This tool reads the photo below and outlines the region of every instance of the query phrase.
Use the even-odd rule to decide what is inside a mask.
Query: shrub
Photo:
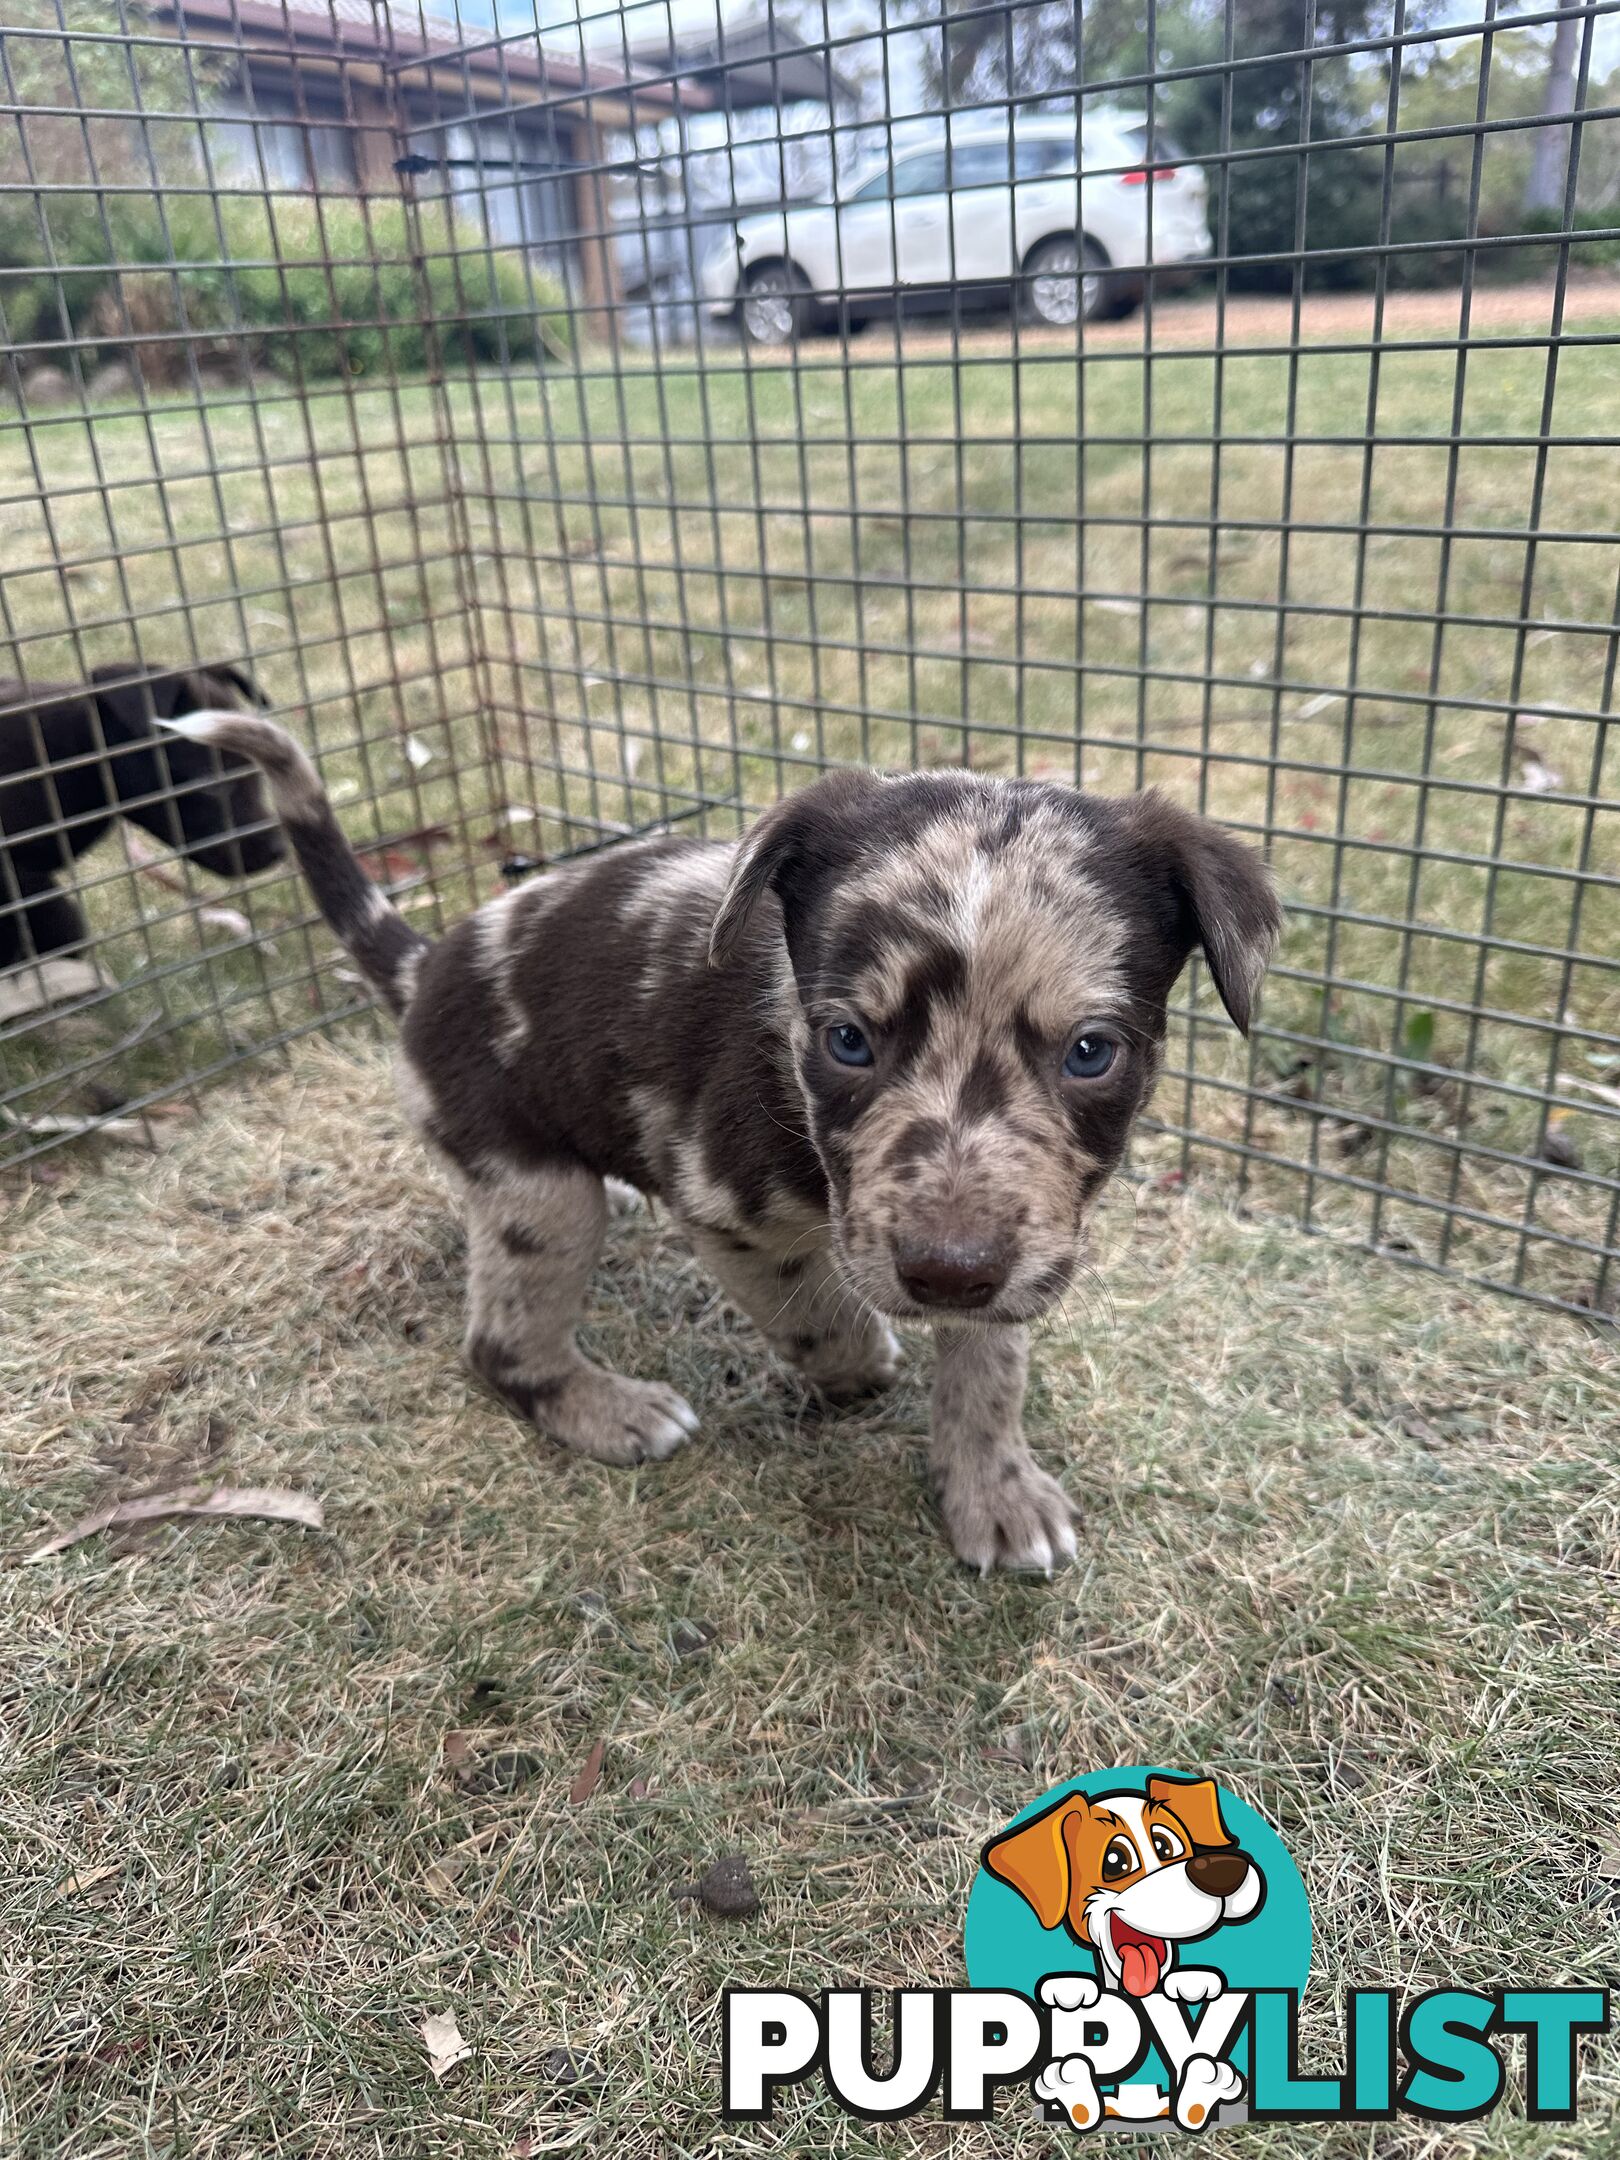
[[[204,356],[242,346],[279,373],[310,378],[423,369],[437,350],[447,362],[517,362],[567,350],[570,326],[560,286],[516,251],[487,249],[476,227],[454,218],[447,203],[425,202],[415,228],[405,204],[345,198],[233,196],[155,196],[94,197],[64,194],[45,200],[46,229],[29,199],[14,196],[0,205],[0,272],[0,292],[13,345],[74,336],[115,346],[137,332],[134,356],[151,380],[175,379],[183,370],[188,347]]]
[[[1612,207],[1576,211],[1570,230],[1576,235],[1569,248],[1569,263],[1573,270],[1615,267],[1620,261],[1620,239],[1611,236],[1620,216]],[[1558,262],[1558,246],[1545,242],[1536,245],[1529,241],[1522,247],[1507,246],[1493,250],[1489,266],[1495,274],[1518,276],[1553,276]],[[1508,230],[1529,235],[1553,235],[1565,230],[1562,211],[1528,211],[1507,221]],[[1589,239],[1578,237],[1586,233],[1602,233],[1606,237]]]

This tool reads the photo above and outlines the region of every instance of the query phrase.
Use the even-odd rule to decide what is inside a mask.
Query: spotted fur
[[[263,758],[294,843],[340,936],[371,939],[369,971],[402,1009],[401,1091],[410,1115],[458,1189],[469,1225],[468,1361],[514,1409],[575,1450],[615,1463],[668,1453],[696,1422],[668,1388],[602,1372],[579,1353],[573,1335],[607,1219],[604,1179],[663,1197],[708,1268],[786,1362],[837,1398],[885,1385],[896,1369],[892,1320],[937,1327],[932,1461],[948,1535],[971,1564],[1049,1568],[1075,1550],[1071,1511],[1059,1485],[1031,1460],[1020,1431],[1030,1323],[1064,1295],[1082,1254],[1088,1212],[1159,1072],[1171,985],[1199,945],[1234,1021],[1245,1030],[1281,917],[1260,861],[1216,827],[1152,793],[1118,800],[968,775],[832,774],[769,812],[740,846],[676,838],[630,843],[547,873],[396,964],[334,855],[336,825],[306,763]],[[1089,1079],[1064,1063],[1078,1037],[1112,1044],[1112,1063]],[[840,1063],[830,1037],[855,1028],[869,1060]],[[259,754],[240,728],[228,746]]]

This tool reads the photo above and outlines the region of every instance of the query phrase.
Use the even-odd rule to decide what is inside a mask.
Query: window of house
[[[576,236],[573,175],[567,168],[563,147],[549,130],[517,127],[499,119],[447,127],[441,137],[443,156],[466,164],[445,176],[459,212],[485,233],[492,244],[545,251],[559,249]]]
[[[214,101],[218,116],[206,122],[207,147],[214,172],[221,185],[242,189],[354,191],[358,183],[354,136],[338,106],[296,97],[290,89],[256,83],[220,94]]]

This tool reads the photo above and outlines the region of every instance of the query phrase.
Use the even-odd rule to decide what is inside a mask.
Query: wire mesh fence
[[[1291,923],[1252,1043],[1233,1039],[1196,968],[1182,986],[1168,1067],[1136,1159],[1147,1177],[1225,1173],[1251,1204],[1387,1253],[1588,1313],[1613,1313],[1620,1204],[1620,854],[1616,854],[1620,452],[1612,389],[1620,319],[1620,2],[1472,12],[1309,0],[800,2],[746,15],[661,5],[572,13],[337,0],[13,0],[0,41],[0,308],[9,404],[0,410],[0,1158],[18,1164],[89,1129],[159,1132],[168,1108],[237,1062],[366,1012],[365,994],[319,931],[253,803],[157,742],[153,713],[261,698],[307,736],[370,870],[430,929],[536,863],[675,823],[729,836],[761,805],[837,761],[1043,775],[1108,791],[1160,784],[1269,848]]]

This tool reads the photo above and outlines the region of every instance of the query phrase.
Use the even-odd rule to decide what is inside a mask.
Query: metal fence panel
[[[74,684],[94,665],[244,667],[311,741],[372,870],[431,926],[537,861],[676,822],[729,835],[759,806],[837,761],[1037,774],[1108,790],[1160,784],[1269,848],[1291,923],[1252,1043],[1238,1044],[1194,968],[1138,1165],[1165,1180],[1225,1173],[1249,1203],[1388,1254],[1588,1313],[1613,1313],[1620,1200],[1620,865],[1614,695],[1620,617],[1613,361],[1620,330],[1620,0],[1448,18],[1411,6],[1261,0],[804,3],[737,18],[642,7],[515,27],[513,10],[344,0],[16,0],[1,38],[0,283],[11,405],[0,412],[0,628],[7,675]],[[0,1159],[26,1160],[99,1121],[148,1117],[228,1066],[366,1007],[284,871],[239,887],[129,838],[126,824],[65,872],[89,925],[78,979],[26,960],[0,975]],[[12,869],[0,925],[36,919]],[[0,731],[32,702],[8,686]]]

